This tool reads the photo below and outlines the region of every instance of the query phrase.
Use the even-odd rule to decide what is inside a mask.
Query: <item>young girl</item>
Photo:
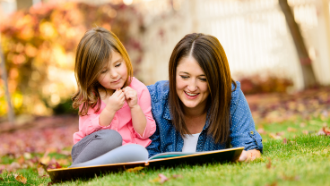
[[[116,35],[103,28],[95,28],[85,33],[78,46],[76,54],[75,69],[75,74],[78,86],[78,91],[72,98],[74,108],[79,108],[79,131],[73,134],[74,145],[72,151],[73,166],[84,166],[82,163],[99,157],[114,149],[123,148],[125,144],[137,144],[146,147],[151,143],[150,136],[156,131],[156,126],[151,111],[151,98],[147,87],[133,76],[133,71],[131,63],[126,50]]]

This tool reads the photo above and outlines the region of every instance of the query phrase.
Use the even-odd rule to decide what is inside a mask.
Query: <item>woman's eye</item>
[[[181,78],[186,79],[189,77],[187,76],[182,76],[181,74]]]
[[[200,78],[201,81],[208,81],[204,78]]]
[[[114,66],[117,67],[118,67],[122,64],[120,63],[119,63]]]

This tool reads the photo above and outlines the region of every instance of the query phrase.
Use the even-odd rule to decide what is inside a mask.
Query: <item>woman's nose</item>
[[[189,82],[188,89],[190,92],[193,92],[197,90],[197,86],[195,81],[193,80],[192,80]]]

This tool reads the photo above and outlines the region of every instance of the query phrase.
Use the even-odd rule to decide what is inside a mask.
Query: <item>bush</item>
[[[12,101],[17,115],[21,113],[40,115],[47,115],[52,114],[52,107],[57,114],[61,107],[57,105],[69,99],[76,90],[76,83],[73,73],[75,53],[76,46],[83,35],[86,31],[97,26],[103,27],[114,32],[120,39],[127,49],[131,57],[135,72],[142,58],[142,47],[137,39],[143,32],[142,17],[131,7],[120,4],[115,5],[109,4],[105,4],[101,6],[94,6],[82,3],[70,3],[60,4],[45,4],[15,13],[6,22],[1,23],[0,30],[2,36],[1,41],[5,59],[8,74],[9,90],[12,96]],[[6,105],[4,97],[4,92],[0,90],[0,101],[0,105]],[[6,106],[0,109],[0,117],[6,113]],[[0,80],[0,89],[3,90],[4,83]]]

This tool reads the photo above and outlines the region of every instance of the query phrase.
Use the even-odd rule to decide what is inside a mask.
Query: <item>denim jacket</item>
[[[182,137],[172,124],[171,120],[171,116],[168,103],[169,84],[168,81],[158,81],[153,85],[147,86],[151,96],[152,102],[152,113],[156,123],[156,132],[149,138],[153,141],[147,148],[150,156],[165,152],[181,152],[183,147],[184,142]],[[236,82],[237,86],[234,91],[234,85],[232,85],[233,92],[231,96],[230,113],[231,120],[230,131],[230,143],[232,147],[244,147],[244,150],[258,149],[262,152],[263,147],[262,143],[262,139],[259,133],[256,131],[254,122],[247,102],[243,93],[240,88],[240,83]],[[197,152],[202,151],[208,151],[225,149],[227,144],[225,143],[221,144],[215,142],[212,136],[207,134],[207,131],[209,124],[207,120],[203,129],[199,136],[196,149]]]

